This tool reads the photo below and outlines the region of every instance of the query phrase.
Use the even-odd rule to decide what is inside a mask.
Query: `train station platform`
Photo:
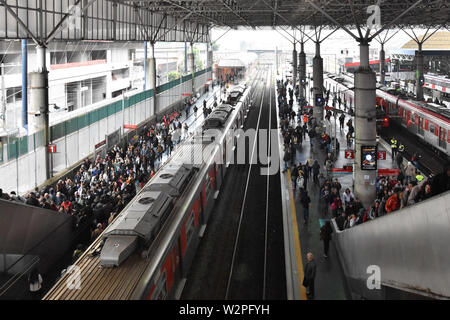
[[[311,200],[311,206],[309,210],[309,221],[305,224],[303,216],[303,206],[301,202],[301,192],[299,186],[295,190],[291,175],[292,166],[281,177],[281,181],[283,208],[283,213],[285,220],[285,244],[286,256],[289,256],[289,261],[286,261],[288,277],[287,281],[291,283],[291,299],[306,299],[306,288],[302,286],[303,278],[303,269],[307,262],[306,256],[308,252],[313,253],[317,269],[315,284],[315,300],[345,300],[351,298],[346,281],[333,240],[331,241],[327,259],[324,255],[324,248],[323,243],[320,239],[320,229],[326,221],[331,221],[332,216],[328,207],[320,203],[320,187],[313,182],[312,175],[308,181],[306,189]],[[336,135],[340,147],[332,168],[342,171],[345,166],[353,166],[353,159],[346,159],[347,147],[346,134],[349,128],[345,125],[350,118],[354,124],[354,118],[345,112],[344,130],[341,130],[338,119],[336,123],[336,129],[333,115],[330,122],[323,120],[327,133],[332,137]],[[310,159],[317,160],[321,167],[320,171],[326,177],[327,173],[324,166],[327,155],[326,147],[318,151],[310,147],[310,139],[307,134],[301,147],[296,149],[296,153],[293,161],[296,165],[300,163],[304,164]],[[378,151],[385,152],[386,160],[378,160],[379,173],[396,167],[386,143],[378,143]],[[353,193],[353,174],[347,172],[332,172],[332,179],[337,178],[342,187],[339,192],[342,199],[342,194],[348,187]],[[282,158],[284,154],[283,138],[279,127],[281,169],[285,165]],[[297,117],[289,124],[295,128],[298,121]],[[293,109],[298,112],[299,107],[295,98]]]
[[[0,281],[0,299],[3,297],[28,299],[28,296],[19,296],[18,292],[26,292],[26,273],[34,266],[38,267],[44,279],[43,291],[48,291],[61,274],[61,270],[65,269],[72,261],[72,252],[77,244],[88,246],[91,233],[89,227],[95,217],[90,217],[87,224],[74,228],[76,219],[74,215],[59,214],[55,211],[38,207],[23,204],[19,201],[11,201],[1,200],[0,211],[0,219],[5,222],[2,235],[5,244],[9,244],[10,248],[3,244],[1,253],[3,257],[0,266],[3,277]],[[219,104],[221,98],[220,87],[216,85],[214,89],[200,96],[190,108],[190,112],[186,115],[185,109],[180,112],[179,121],[189,127],[188,132],[189,136],[201,127],[204,119],[203,108],[203,102],[207,100],[207,107],[212,108],[215,95]],[[72,177],[82,164],[80,163],[56,177],[55,184],[59,178]],[[171,157],[166,149],[160,160],[155,162],[155,172],[166,163]],[[183,128],[182,141],[187,137]],[[136,191],[139,192],[139,184],[136,182]],[[194,115],[194,105],[199,109]],[[6,264],[5,253],[10,258]],[[124,138],[129,142],[127,134]],[[51,184],[47,180],[46,186]],[[174,144],[174,150],[178,147]]]

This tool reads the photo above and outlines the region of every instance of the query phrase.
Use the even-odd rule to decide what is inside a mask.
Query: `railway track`
[[[269,170],[263,165],[257,163],[256,158],[258,154],[270,155],[270,142],[265,150],[259,150],[256,140],[251,144],[246,142],[248,159],[245,165],[234,165],[228,174],[228,178],[217,204],[212,219],[209,223],[202,242],[197,252],[182,298],[187,299],[286,299],[286,294],[281,207],[280,179],[278,175],[261,175],[261,170]],[[256,89],[253,109],[248,116],[247,128],[262,129],[277,128],[272,79],[272,72],[265,75],[266,80],[263,87]]]
[[[445,159],[441,156],[436,154],[429,145],[426,144],[421,141],[415,136],[409,132],[403,127],[392,121],[391,124],[388,128],[383,128],[380,133],[380,136],[388,143],[390,143],[391,138],[394,137],[405,146],[404,158],[409,161],[415,153],[419,154],[421,158],[418,163],[418,169],[427,176],[434,175],[442,171],[447,159]]]

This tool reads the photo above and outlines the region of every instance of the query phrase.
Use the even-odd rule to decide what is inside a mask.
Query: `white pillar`
[[[29,74],[30,84],[30,100],[29,109],[28,128],[34,132],[44,129],[45,153],[45,157],[46,179],[50,179],[52,175],[50,165],[48,147],[50,143],[49,121],[48,106],[48,77],[46,53],[46,46],[36,46],[36,71]]]
[[[154,53],[154,43],[150,42],[151,50],[151,58],[148,58],[146,62],[146,70],[145,70],[147,82],[149,83],[148,89],[153,89],[154,93],[153,98],[153,102],[151,103],[150,112],[150,116],[153,116],[157,110],[156,86],[156,61]]]
[[[189,55],[188,53],[188,58],[190,66],[190,70],[192,75],[192,94],[194,97],[195,93],[195,62],[194,49],[194,45],[191,41],[190,45],[191,49],[191,53]]]
[[[360,43],[360,67],[355,73],[354,83],[355,87],[355,156],[354,177],[355,195],[366,208],[373,204],[376,197],[376,182],[377,170],[362,170],[362,155],[361,148],[364,146],[371,146],[376,147],[376,112],[375,108],[376,100],[376,74],[369,68],[369,47],[368,43]],[[377,162],[375,153],[375,164]]]

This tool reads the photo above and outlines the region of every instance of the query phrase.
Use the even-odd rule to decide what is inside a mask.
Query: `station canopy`
[[[421,0],[351,0],[347,1],[343,0],[194,0],[188,1],[166,0],[149,0],[147,1],[125,1],[140,6],[145,6],[151,10],[160,11],[181,19],[194,19],[198,22],[212,27],[249,28],[285,26],[321,26],[333,28],[338,26],[353,27],[359,25],[365,25],[373,10],[368,11],[369,6],[378,5],[380,15],[381,25],[385,26],[391,24],[396,27],[408,26],[421,27],[437,27],[447,26],[450,19],[450,2],[446,0],[433,0],[429,1]]]

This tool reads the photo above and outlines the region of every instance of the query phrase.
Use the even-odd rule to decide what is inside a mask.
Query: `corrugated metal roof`
[[[423,51],[424,50],[434,50],[438,49],[442,50],[443,49],[450,50],[450,32],[444,31],[440,32],[437,32],[433,35],[427,40],[426,40],[422,46]],[[418,49],[418,45],[415,41],[411,39],[402,46],[401,49]],[[419,41],[423,39],[424,35],[422,35],[418,37]]]

